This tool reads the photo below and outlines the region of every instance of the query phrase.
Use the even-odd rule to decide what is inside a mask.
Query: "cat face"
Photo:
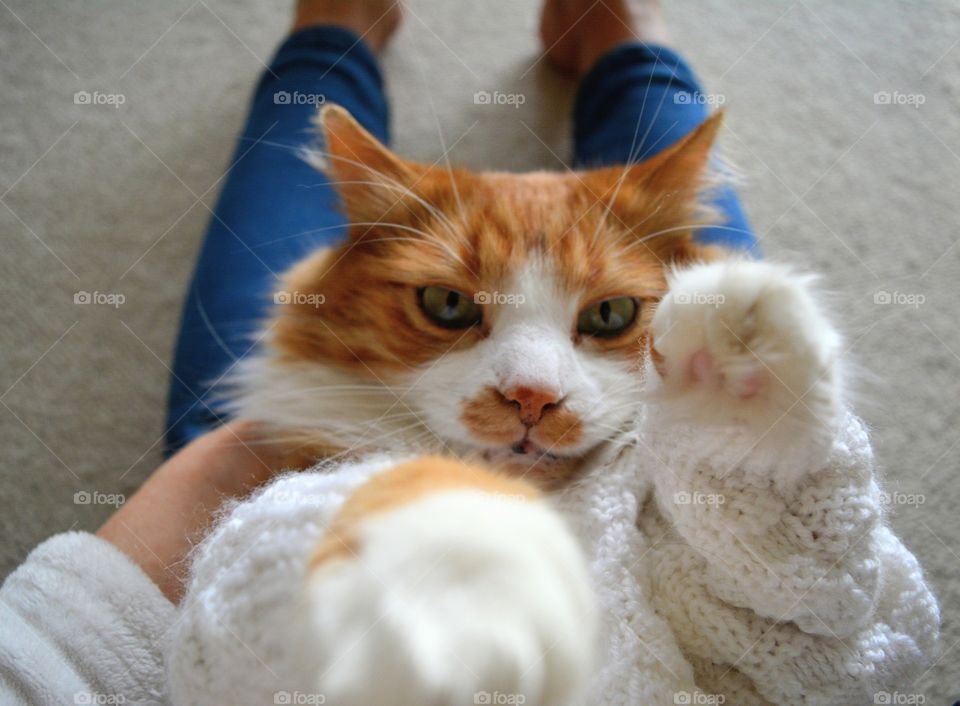
[[[247,367],[242,412],[304,435],[306,442],[335,448],[422,445],[459,454],[477,453],[495,464],[548,485],[568,477],[585,454],[616,433],[637,414],[649,325],[657,302],[665,291],[667,268],[700,255],[689,234],[697,219],[696,195],[719,120],[713,118],[681,142],[651,160],[635,166],[562,173],[476,173],[408,162],[389,152],[339,107],[329,106],[320,117],[327,149],[322,166],[335,184],[351,226],[347,243],[304,260],[289,273],[281,288],[294,294],[277,312],[268,337],[270,355]]]

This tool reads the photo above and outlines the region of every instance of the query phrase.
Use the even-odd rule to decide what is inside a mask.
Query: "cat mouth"
[[[547,450],[529,439],[526,438],[511,445],[483,451],[482,456],[488,462],[500,466],[506,466],[512,469],[520,468],[524,473],[534,474],[554,466],[567,464],[576,459],[569,456],[564,456]]]
[[[560,455],[553,453],[541,447],[529,439],[525,439],[512,445],[510,448],[511,453],[518,456],[526,456],[540,460],[557,460],[562,458]]]

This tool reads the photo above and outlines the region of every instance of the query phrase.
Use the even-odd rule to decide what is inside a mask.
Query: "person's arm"
[[[157,585],[169,600],[178,602],[183,592],[182,582],[187,570],[185,556],[206,532],[216,512],[225,500],[242,497],[267,480],[282,467],[283,455],[277,448],[260,440],[253,424],[234,422],[218,428],[195,441],[164,463],[124,505],[98,530],[97,535],[115,545],[135,562]]]
[[[0,591],[0,704],[120,703],[157,704],[164,703],[163,643],[176,615],[175,605],[182,593],[182,579],[187,569],[186,555],[207,530],[222,502],[245,494],[271,477],[282,456],[257,441],[253,427],[233,423],[202,437],[162,465],[130,500],[110,518],[95,535],[73,531],[52,537],[33,550],[24,563],[7,578]]]

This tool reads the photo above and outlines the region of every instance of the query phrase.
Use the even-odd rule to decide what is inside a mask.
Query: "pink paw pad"
[[[692,355],[689,360],[689,376],[697,384],[713,387],[722,387],[728,378],[716,363],[711,353],[704,348]],[[741,399],[748,399],[757,395],[763,388],[767,380],[767,376],[764,370],[758,368],[744,374],[730,378],[731,387],[734,394]]]
[[[697,384],[717,385],[722,381],[722,374],[718,369],[710,352],[704,349],[697,352],[691,356],[689,363],[689,374]]]
[[[738,397],[742,399],[748,399],[757,395],[765,385],[767,377],[764,371],[760,369],[756,369],[743,375],[735,381],[734,388]]]

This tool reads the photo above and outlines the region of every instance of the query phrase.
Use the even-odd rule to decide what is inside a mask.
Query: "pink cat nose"
[[[557,404],[561,400],[558,392],[544,388],[535,388],[524,386],[516,386],[505,391],[504,396],[507,400],[519,405],[521,421],[527,426],[531,426],[539,422],[546,409]]]

